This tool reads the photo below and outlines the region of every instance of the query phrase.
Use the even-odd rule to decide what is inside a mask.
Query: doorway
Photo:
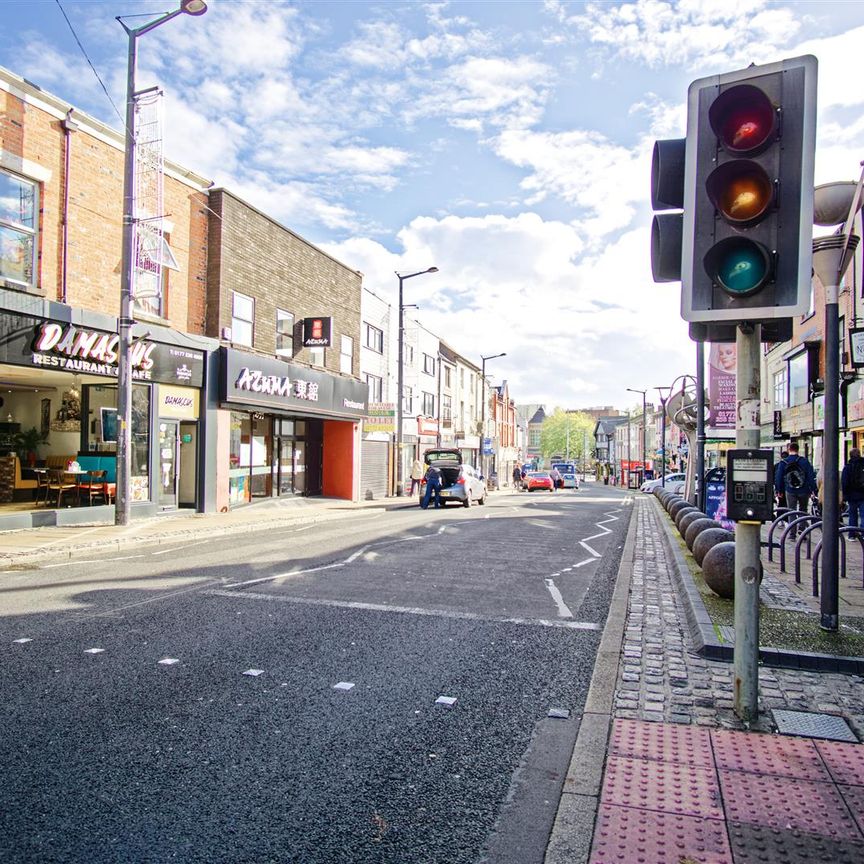
[[[196,507],[198,442],[198,423],[194,421],[181,421],[179,429],[179,464],[177,485],[178,493],[178,503],[181,508],[192,508]]]
[[[157,502],[160,509],[165,510],[176,509],[177,505],[178,456],[179,442],[179,422],[172,420],[159,420],[159,465]]]

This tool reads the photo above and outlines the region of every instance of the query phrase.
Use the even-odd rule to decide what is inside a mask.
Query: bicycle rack
[[[778,508],[776,512],[779,514],[774,520],[769,528],[767,544],[768,550],[768,560],[773,562],[773,549],[780,548],[780,544],[774,543],[773,538],[776,528],[781,522],[786,521],[793,516],[802,516],[809,515],[801,511],[793,510],[786,508]]]
[[[839,529],[839,534],[842,550],[842,554],[840,574],[840,578],[846,578],[846,535],[850,535],[861,543],[862,553],[862,558],[864,558],[864,535],[862,535],[863,528],[848,526],[844,526]],[[819,587],[818,574],[819,558],[822,547],[822,539],[816,546],[813,557],[812,596],[819,597]],[[864,587],[864,564],[862,564],[862,587]]]
[[[821,527],[821,519],[811,515],[805,515],[797,517],[790,522],[784,530],[780,539],[780,572],[786,572],[786,540],[788,535],[793,532],[793,539],[799,528],[803,529],[808,522],[812,524],[819,524]],[[808,542],[808,557],[810,556],[811,550],[810,544]],[[799,545],[796,542],[796,551]]]
[[[807,553],[808,559],[813,558],[812,541],[812,531],[816,529],[822,530],[822,525],[821,521],[815,521],[802,529],[796,541],[795,548],[795,581],[797,585],[801,583],[800,565],[801,561],[801,547],[805,539],[807,540]],[[819,547],[817,544],[817,555]]]

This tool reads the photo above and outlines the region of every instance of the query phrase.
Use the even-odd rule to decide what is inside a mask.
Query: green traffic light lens
[[[754,293],[765,285],[771,274],[771,257],[766,248],[761,244],[745,238],[733,237],[721,241],[709,250],[705,257],[705,268],[710,278],[732,297],[744,297]]]

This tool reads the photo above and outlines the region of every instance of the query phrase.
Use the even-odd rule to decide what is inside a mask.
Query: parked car
[[[462,462],[462,456],[460,450],[435,448],[424,453],[424,461],[427,466],[434,465],[441,470],[442,478],[441,501],[443,505],[453,500],[465,507],[469,507],[474,503],[485,504],[487,492],[485,480],[478,470],[471,466]],[[425,477],[420,486],[420,500],[425,495],[426,484]]]
[[[561,472],[563,484],[563,488],[579,489],[579,480],[576,473],[568,472]]]
[[[662,486],[663,482],[662,478],[657,478],[645,482],[640,486],[640,491],[648,493],[652,493],[656,489]],[[674,483],[683,482],[686,477],[685,473],[666,473],[665,484],[667,489]]]
[[[554,493],[554,484],[551,475],[545,471],[527,472],[524,482],[524,487],[529,493],[537,489],[544,489]]]

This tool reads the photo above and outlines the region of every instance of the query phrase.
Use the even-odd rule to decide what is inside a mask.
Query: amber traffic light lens
[[[710,199],[725,221],[734,225],[743,226],[757,222],[765,215],[773,201],[774,195],[773,184],[764,169],[756,163],[748,160],[739,160],[723,164],[710,174],[706,182],[706,189]]]
[[[760,152],[773,138],[777,124],[777,113],[771,101],[763,91],[753,85],[738,85],[727,90],[716,99],[709,111],[709,123],[724,149],[733,156],[748,155]]]

